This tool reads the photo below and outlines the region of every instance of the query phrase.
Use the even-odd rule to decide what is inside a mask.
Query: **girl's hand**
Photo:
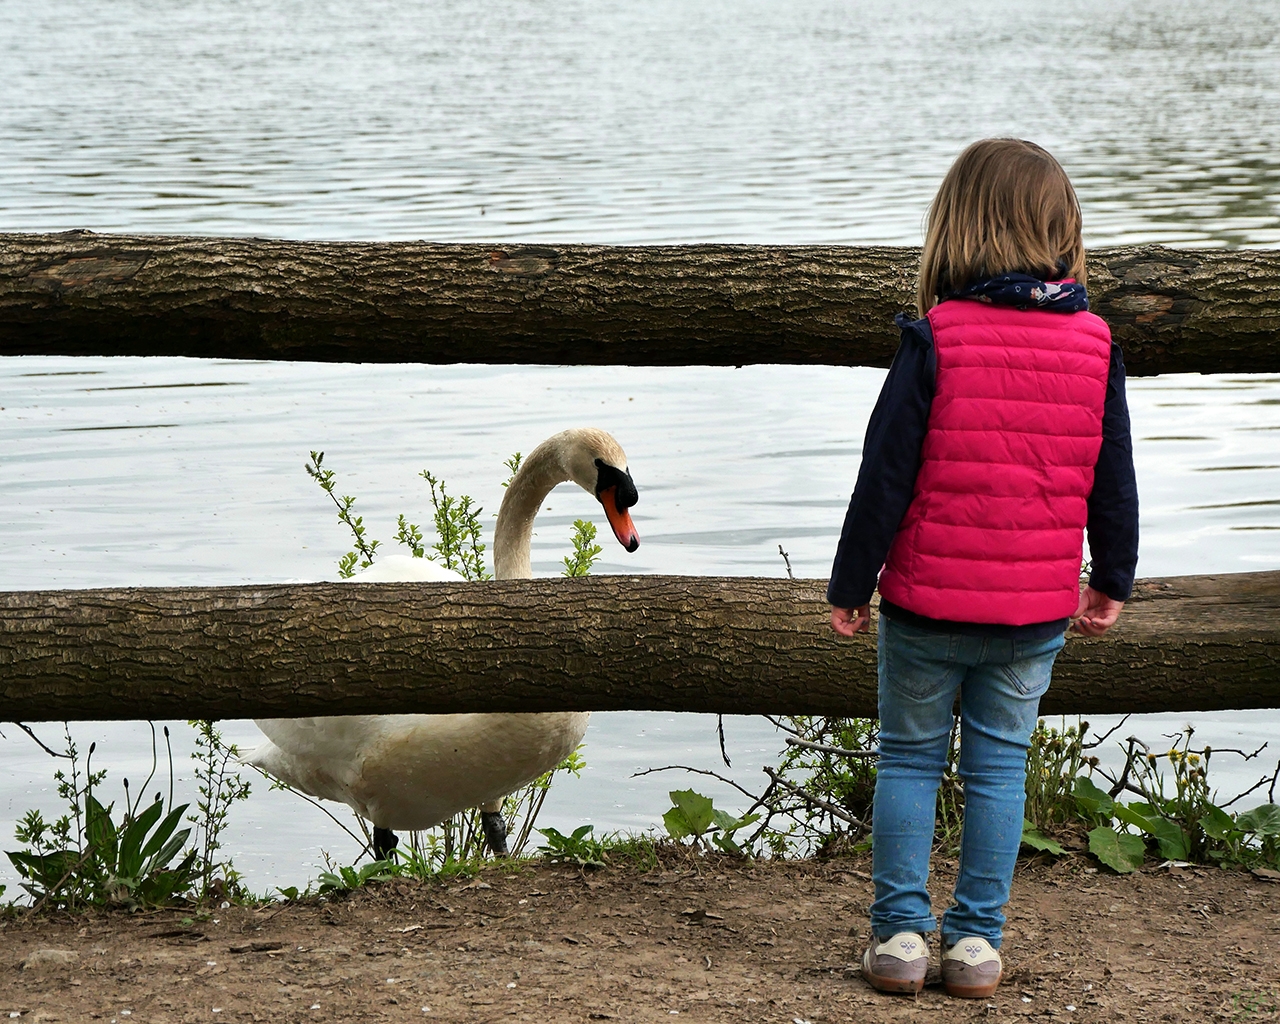
[[[870,606],[867,604],[853,609],[843,608],[832,606],[831,619],[831,625],[834,631],[843,636],[852,637],[855,633],[868,632],[870,619]]]
[[[1072,617],[1071,630],[1087,636],[1102,636],[1116,621],[1125,602],[1109,598],[1106,594],[1087,586],[1081,595],[1077,610]]]

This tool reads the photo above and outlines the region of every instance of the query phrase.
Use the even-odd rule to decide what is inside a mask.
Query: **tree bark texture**
[[[0,354],[167,355],[248,359],[444,363],[464,362],[618,365],[733,365],[769,363],[888,366],[898,341],[893,314],[913,308],[918,249],[894,247],[704,245],[623,247],[580,245],[533,247],[414,243],[320,243],[241,239],[71,234],[0,235]],[[1144,246],[1094,250],[1089,265],[1092,308],[1108,320],[1134,374],[1174,372],[1272,372],[1280,370],[1280,250],[1181,250]]]
[[[287,717],[345,714],[639,709],[739,713],[802,713],[867,716],[876,715],[875,636],[840,639],[829,628],[823,581],[700,577],[618,576],[474,583],[298,585],[0,593],[0,720]],[[1069,638],[1041,708],[1046,714],[1280,708],[1280,572],[1142,580],[1118,627],[1104,639]]]

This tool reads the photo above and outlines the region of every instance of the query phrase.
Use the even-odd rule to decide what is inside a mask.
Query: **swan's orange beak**
[[[604,509],[611,527],[619,543],[629,552],[634,552],[639,546],[639,538],[628,510],[619,508],[617,501],[617,490],[616,485],[607,488],[599,493],[598,497]]]

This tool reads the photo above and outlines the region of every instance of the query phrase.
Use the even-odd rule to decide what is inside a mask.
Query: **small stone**
[[[39,949],[31,952],[22,962],[21,966],[22,970],[28,970],[71,965],[77,962],[79,958],[79,953],[71,950],[49,949]]]

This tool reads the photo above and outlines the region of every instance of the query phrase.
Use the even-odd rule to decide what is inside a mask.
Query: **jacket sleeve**
[[[842,530],[827,593],[828,601],[835,607],[852,608],[866,604],[871,597],[892,542],[912,499],[935,388],[936,360],[931,329],[928,320],[910,321],[900,315],[896,321],[902,332],[900,345],[868,423],[858,476]]]
[[[1124,601],[1131,595],[1138,556],[1139,524],[1138,498],[1125,385],[1125,371],[1121,349],[1113,343],[1102,429],[1103,439],[1095,469],[1094,485],[1088,501],[1087,533],[1092,562],[1089,585],[1115,600]]]

